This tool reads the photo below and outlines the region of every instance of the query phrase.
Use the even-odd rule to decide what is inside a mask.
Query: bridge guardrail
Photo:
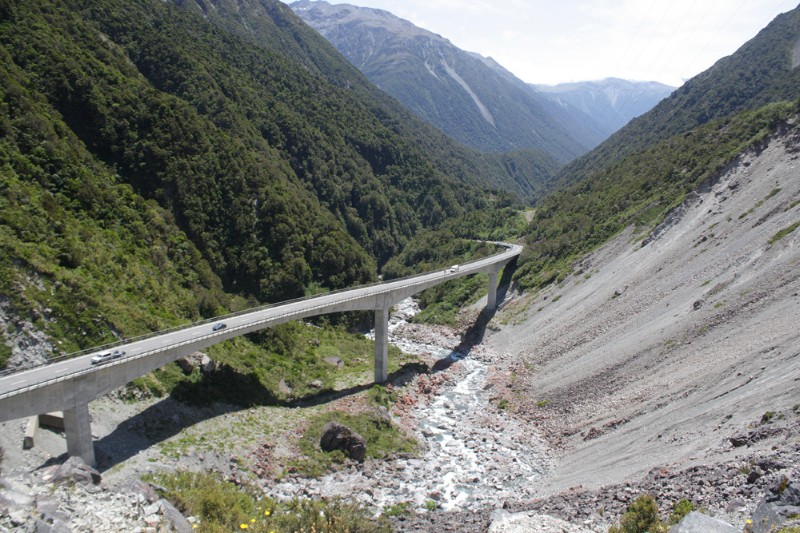
[[[0,377],[49,365],[54,363],[72,359],[114,347],[126,345],[189,328],[226,320],[235,317],[267,310],[300,302],[325,298],[332,295],[383,285],[387,286],[386,290],[369,295],[369,297],[414,285],[408,284],[396,285],[400,282],[427,276],[439,270],[435,270],[385,281],[381,281],[299,298],[272,304],[268,304],[168,329],[139,336],[129,339],[59,356],[44,363],[9,372],[0,372]],[[330,305],[330,301],[318,306],[276,316],[184,341],[154,350],[150,350],[102,365],[106,368],[151,355],[158,352],[215,337],[273,320],[301,314]],[[0,393],[0,399],[62,381],[95,371],[98,369],[90,367],[53,378]],[[502,252],[495,255],[469,261],[461,264],[462,269],[468,269],[470,265],[503,255],[515,246],[507,243],[486,241],[507,248],[506,252]],[[363,298],[363,295],[338,301],[337,303],[343,303]],[[465,273],[460,271],[456,278]]]

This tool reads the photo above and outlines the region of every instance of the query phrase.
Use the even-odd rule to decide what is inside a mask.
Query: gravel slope
[[[518,414],[537,426],[560,453],[557,465],[543,481],[540,492],[543,497],[578,485],[590,489],[639,477],[658,465],[676,468],[731,459],[744,452],[731,446],[727,438],[747,424],[757,422],[765,412],[791,409],[800,399],[800,229],[771,244],[774,234],[800,220],[800,137],[796,134],[773,140],[764,150],[743,155],[714,183],[702,188],[644,241],[626,232],[582,262],[578,274],[543,294],[507,304],[498,319],[519,323],[493,333],[488,342],[516,372],[512,398]]]

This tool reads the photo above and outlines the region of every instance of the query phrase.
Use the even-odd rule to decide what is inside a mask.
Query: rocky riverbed
[[[302,495],[355,497],[378,512],[401,503],[421,512],[434,507],[446,511],[475,511],[490,506],[496,501],[528,499],[534,495],[537,480],[549,467],[547,448],[535,431],[503,409],[490,379],[492,356],[487,349],[476,349],[466,353],[453,352],[460,340],[456,332],[448,328],[411,325],[405,321],[415,313],[416,304],[409,299],[396,306],[390,322],[390,340],[409,353],[423,354],[435,361],[445,371],[417,376],[402,389],[394,414],[400,423],[415,435],[424,450],[419,457],[397,459],[384,463],[376,462],[362,466],[357,464],[318,479],[290,478],[277,483],[265,483],[263,488],[268,495],[282,498]]]

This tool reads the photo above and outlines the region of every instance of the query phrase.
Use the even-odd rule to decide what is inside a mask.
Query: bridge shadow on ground
[[[440,372],[448,368],[458,361],[467,357],[474,347],[482,343],[485,337],[486,330],[490,322],[502,305],[509,290],[511,285],[511,281],[516,265],[516,258],[507,265],[499,281],[497,291],[497,306],[493,309],[483,308],[473,324],[468,327],[464,333],[461,341],[448,356],[436,361],[432,368],[432,372]]]
[[[228,368],[225,377],[192,383],[185,382],[178,385],[169,396],[122,422],[108,434],[95,441],[96,469],[101,473],[151,447],[166,441],[183,431],[201,422],[222,416],[227,416],[250,407],[259,406],[307,407],[328,403],[372,388],[375,384],[369,383],[338,390],[324,390],[314,395],[290,401],[281,401],[259,381],[254,374],[249,375],[239,374]],[[388,376],[391,383],[401,384],[411,380],[415,374],[428,372],[424,364],[408,363]],[[41,465],[43,467],[55,462],[62,463],[67,457],[65,453],[54,461]]]
[[[309,407],[324,404],[371,389],[376,385],[372,382],[337,390],[323,390],[313,395],[290,401],[281,401],[260,382],[256,374],[240,374],[227,367],[220,375],[197,382],[182,382],[165,398],[122,422],[108,434],[94,442],[98,471],[105,472],[114,466],[131,458],[146,449],[163,442],[196,424],[216,417],[225,416],[255,406]],[[449,356],[439,360],[429,369],[424,363],[408,363],[390,374],[387,381],[395,386],[403,386],[419,374],[444,371],[457,361],[467,357],[472,349],[483,341],[487,326],[498,310],[484,308],[472,325],[467,328],[460,343]],[[511,280],[516,260],[505,268],[497,288],[497,302],[503,302],[511,284]],[[63,455],[40,466],[63,462],[68,456]]]

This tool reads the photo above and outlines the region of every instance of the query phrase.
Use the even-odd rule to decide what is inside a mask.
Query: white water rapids
[[[394,331],[418,311],[416,303],[409,299],[394,307],[389,326],[390,342],[408,353],[431,353],[435,359],[450,358],[453,363],[446,371],[456,378],[455,385],[444,386],[431,401],[421,401],[413,408],[412,415],[417,422],[416,434],[424,450],[418,458],[404,458],[350,467],[317,479],[291,479],[264,488],[273,497],[311,496],[328,497],[338,496],[354,498],[380,511],[406,501],[411,508],[421,511],[434,504],[444,510],[468,510],[488,506],[499,506],[505,501],[533,498],[537,478],[549,465],[544,446],[531,428],[497,407],[497,402],[490,401],[494,394],[486,379],[491,360],[490,356],[469,355],[463,358],[446,348],[416,342],[395,336]]]

